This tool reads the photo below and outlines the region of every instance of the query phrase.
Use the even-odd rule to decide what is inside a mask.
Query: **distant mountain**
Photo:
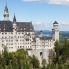
[[[52,31],[47,30],[43,30],[41,31],[35,31],[37,35],[43,34],[45,36],[51,36],[52,32]]]
[[[37,35],[41,34],[41,33],[45,36],[51,36],[52,35],[52,31],[47,30],[44,30],[40,31],[35,31]],[[69,31],[60,31],[60,38],[63,39],[65,38],[69,38]]]

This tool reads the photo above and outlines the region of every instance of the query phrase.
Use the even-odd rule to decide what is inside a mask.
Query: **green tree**
[[[46,69],[46,60],[44,58],[42,61],[42,67],[43,65],[42,69]]]
[[[64,42],[63,51],[63,58],[64,64],[65,62],[68,66],[69,64],[69,40],[65,40]]]
[[[32,64],[34,69],[41,67],[39,66],[39,64],[40,66],[39,61],[33,54],[32,60],[31,58],[31,62]]]
[[[62,47],[62,46],[60,42],[56,41],[54,45],[55,45],[55,49],[54,47],[55,51],[55,55],[56,53],[55,58],[55,63],[61,63],[62,55],[62,50],[63,52]]]

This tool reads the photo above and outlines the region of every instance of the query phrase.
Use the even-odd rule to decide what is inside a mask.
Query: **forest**
[[[40,62],[39,62],[38,58],[33,55],[32,57],[28,55],[27,51],[23,49],[20,49],[15,52],[10,52],[12,53],[7,52],[7,47],[4,47],[4,51],[1,55],[0,53],[0,69],[69,69],[69,40],[65,39],[64,42],[60,42],[56,41],[54,45],[55,45],[54,52],[53,50],[53,55],[51,56],[49,56],[49,64],[47,64],[45,59],[42,60],[42,66],[40,66]]]

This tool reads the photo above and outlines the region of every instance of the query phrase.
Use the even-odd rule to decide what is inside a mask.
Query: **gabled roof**
[[[12,27],[13,29],[12,24],[12,22],[10,21],[0,21],[0,28],[3,33],[4,31],[7,32],[12,32]]]
[[[33,26],[31,22],[16,22],[17,26],[17,32],[30,32],[34,31],[34,30]],[[0,21],[0,28],[3,33],[4,31],[7,32],[12,32],[13,30],[13,22],[11,21]]]
[[[30,32],[34,30],[33,27],[32,23],[30,22],[17,22],[17,30],[18,32],[23,31]]]

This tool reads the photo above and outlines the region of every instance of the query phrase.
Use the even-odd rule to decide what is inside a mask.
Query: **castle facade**
[[[43,36],[44,35],[37,36],[35,33],[34,28],[32,24],[32,22],[17,22],[15,15],[14,14],[13,21],[10,21],[9,18],[9,12],[7,6],[5,6],[4,13],[4,18],[1,22],[0,20],[0,52],[2,53],[4,50],[4,46],[6,46],[9,53],[10,52],[14,52],[18,50],[19,49],[23,49],[27,50],[29,55],[31,56],[34,55],[39,59],[40,63],[42,62],[42,59],[46,59],[47,64],[49,61],[49,56],[51,53],[51,52],[54,48],[54,43],[57,39],[59,42],[59,25],[56,21],[53,23],[52,36],[51,37]]]

